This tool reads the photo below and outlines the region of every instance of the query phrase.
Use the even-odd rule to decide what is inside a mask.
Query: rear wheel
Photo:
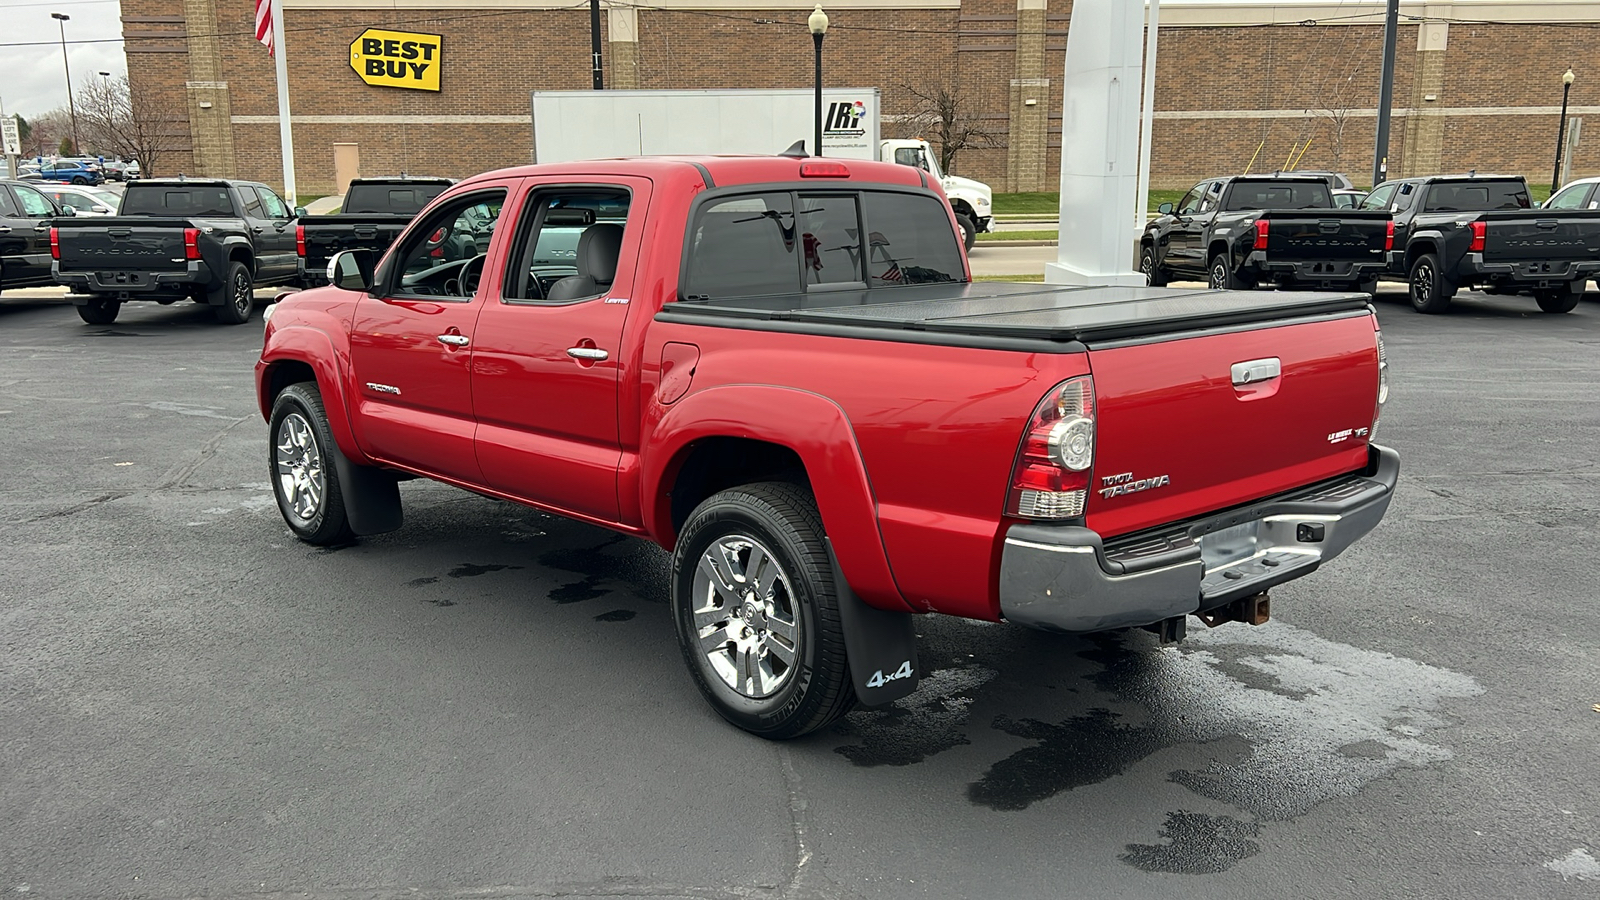
[[[1435,314],[1447,311],[1457,288],[1442,272],[1437,255],[1429,252],[1419,256],[1412,264],[1409,275],[1410,302],[1417,311],[1428,314]]]
[[[681,649],[696,685],[717,712],[729,722],[756,735],[772,739],[795,738],[827,726],[854,705],[835,584],[819,515],[809,489],[786,483],[760,483],[731,488],[707,499],[688,518],[674,554],[671,606]]]
[[[963,245],[966,250],[970,251],[974,245],[977,231],[976,226],[972,218],[964,214],[956,214],[957,222],[962,232]]]
[[[1558,314],[1571,312],[1577,305],[1583,294],[1578,289],[1582,282],[1573,282],[1561,288],[1540,290],[1535,293],[1535,298],[1541,310],[1547,313]]]
[[[243,324],[249,320],[253,307],[253,286],[249,268],[241,261],[231,261],[228,267],[226,280],[223,286],[208,296],[208,302],[212,304],[218,321],[224,324]]]
[[[341,543],[352,539],[336,468],[332,465],[334,446],[320,394],[313,382],[302,382],[287,387],[275,398],[270,424],[271,445],[270,458],[272,484],[280,512],[291,529],[301,540],[318,545]]]
[[[1140,258],[1140,270],[1145,276],[1147,286],[1156,287],[1165,287],[1168,283],[1168,276],[1156,262],[1153,245],[1144,245],[1141,251]]]
[[[121,302],[113,298],[101,296],[93,296],[87,302],[76,307],[79,316],[86,324],[105,325],[113,324],[120,310]]]
[[[1211,258],[1209,268],[1209,287],[1214,290],[1244,290],[1253,288],[1254,284],[1239,276],[1232,268],[1225,254],[1217,254]]]
[[[72,176],[71,183],[79,185],[86,185],[90,182],[86,177],[79,175],[81,176]]]

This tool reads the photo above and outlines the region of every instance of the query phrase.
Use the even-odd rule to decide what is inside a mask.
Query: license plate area
[[[1253,557],[1259,551],[1259,521],[1252,521],[1202,535],[1199,544],[1205,569],[1209,572]]]

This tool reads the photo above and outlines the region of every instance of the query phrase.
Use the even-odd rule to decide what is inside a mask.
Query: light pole
[[[64,23],[70,20],[70,15],[53,12],[50,17],[57,20],[60,30],[64,69],[65,70],[69,103],[69,113],[71,121],[73,148],[74,154],[81,152],[78,139],[75,105],[73,98],[66,44],[64,33]]]
[[[815,143],[814,154],[820,158],[823,154],[822,140],[823,128],[822,84],[822,44],[829,25],[829,19],[819,2],[808,19],[808,25],[813,37],[815,52],[815,99],[814,103]]]
[[[1568,100],[1575,75],[1570,67],[1562,76],[1563,86],[1563,96],[1560,119],[1558,126],[1558,135],[1551,191],[1552,196],[1559,189],[1564,137],[1564,130],[1568,107]]]

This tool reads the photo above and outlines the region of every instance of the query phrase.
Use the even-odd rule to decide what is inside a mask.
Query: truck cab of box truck
[[[975,180],[943,173],[929,143],[920,139],[893,139],[880,141],[880,160],[921,168],[940,183],[954,210],[963,232],[964,247],[970,251],[974,243],[976,233],[993,231],[992,191],[988,185]]]

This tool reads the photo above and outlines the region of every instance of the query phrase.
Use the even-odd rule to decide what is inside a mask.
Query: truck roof
[[[725,156],[640,156],[521,166],[477,175],[462,182],[466,186],[493,177],[631,175],[667,179],[694,177],[706,180],[707,187],[799,181],[814,178],[820,186],[837,185],[843,180],[938,188],[937,184],[919,169],[909,166],[865,160],[843,158],[729,155]],[[803,175],[802,165],[819,163],[842,164],[849,173],[848,179]]]
[[[376,176],[352,179],[349,183],[350,186],[382,184],[454,184],[456,179],[440,176],[416,176],[403,174],[396,176]]]

